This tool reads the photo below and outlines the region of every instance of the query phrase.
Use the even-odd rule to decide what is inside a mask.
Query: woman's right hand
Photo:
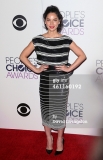
[[[36,73],[41,73],[43,71],[48,70],[46,69],[50,66],[46,65],[42,65],[38,68],[36,68]]]

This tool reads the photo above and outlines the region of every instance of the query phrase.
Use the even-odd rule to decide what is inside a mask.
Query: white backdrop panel
[[[48,5],[54,5],[58,6],[63,16],[65,21],[64,25],[68,24],[61,33],[68,35],[83,49],[87,56],[87,60],[74,72],[74,76],[76,76],[76,81],[79,74],[81,78],[83,74],[86,78],[80,81],[79,81],[84,87],[81,91],[77,90],[75,91],[72,89],[69,96],[68,103],[74,107],[74,103],[83,104],[83,119],[87,119],[89,123],[87,127],[83,124],[78,126],[73,124],[67,127],[65,132],[70,133],[97,135],[98,131],[96,125],[93,130],[92,128],[96,123],[97,127],[102,117],[103,110],[102,107],[102,96],[103,88],[101,83],[102,79],[102,55],[103,46],[102,44],[103,38],[102,33],[103,35],[103,17],[102,19],[103,12],[102,7],[103,3],[102,0],[97,1],[95,0],[88,1],[77,0],[79,1],[71,0],[64,0],[63,2],[52,0],[52,2],[47,0],[35,0],[27,1],[29,0],[22,1],[16,0],[15,2],[12,0],[11,1],[1,0],[0,3],[1,8],[0,11],[1,26],[0,33],[0,45],[1,43],[0,52],[0,63],[1,65],[0,70],[1,74],[0,93],[0,128],[8,128],[38,130],[43,130],[43,127],[41,123],[41,118],[39,96],[39,75],[34,74],[28,71],[19,71],[18,68],[23,69],[23,64],[19,62],[18,58],[21,52],[24,48],[31,40],[34,37],[39,34],[42,34],[46,31],[43,27],[42,14]],[[24,30],[20,31],[17,30],[13,27],[12,22],[13,18],[17,15],[21,15],[25,17],[27,21],[27,26]],[[24,115],[20,116],[17,112],[17,106],[21,103],[25,103],[29,106],[31,111],[29,115],[24,117]],[[73,63],[76,58],[76,56],[70,51],[69,62]],[[35,52],[30,56],[32,64],[36,64],[35,61],[36,56]],[[71,27],[69,22],[74,20],[78,20],[74,23],[80,26],[76,27],[72,26]],[[101,75],[95,73],[98,66],[100,67],[99,71]],[[101,80],[97,83],[95,81],[98,76]],[[71,83],[76,83],[75,79],[71,78]],[[7,71],[6,66],[11,65],[7,68],[12,71]],[[25,108],[22,108],[22,115],[24,111],[25,113]],[[82,28],[80,25],[80,21],[82,21]],[[79,108],[76,109],[80,112]],[[17,69],[14,68],[17,67]]]

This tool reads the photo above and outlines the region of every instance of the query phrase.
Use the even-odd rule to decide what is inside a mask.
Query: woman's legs
[[[58,130],[57,145],[57,149],[55,150],[59,151],[62,151],[63,149],[63,140],[64,132],[65,128]]]
[[[57,149],[55,150],[59,151],[63,150],[63,140],[64,132],[65,128],[60,129],[58,131],[57,144]],[[47,147],[45,148],[50,149],[54,149],[52,148],[53,146],[52,147],[53,142],[52,144],[53,140],[52,142],[51,132],[51,128],[50,128],[46,126],[44,126],[45,134],[46,132],[47,143]]]
[[[51,128],[47,127],[49,126],[44,126],[45,134],[46,132],[47,143],[47,147],[46,148],[50,150],[53,149],[53,145],[52,147],[53,143],[53,142],[51,134]],[[63,150],[63,140],[64,132],[65,128],[58,130],[57,144],[57,149],[55,150],[59,151]]]
[[[49,126],[44,126],[45,134],[46,132],[47,141],[47,145],[46,149],[47,149],[51,150],[52,148],[53,140],[52,139],[51,132],[51,128],[47,127]]]

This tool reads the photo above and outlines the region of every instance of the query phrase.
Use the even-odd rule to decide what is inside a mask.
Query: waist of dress
[[[49,64],[47,70],[44,71],[40,74],[69,74],[66,72],[61,70],[57,71],[59,70],[56,70],[56,66],[50,65]],[[69,66],[72,64],[68,63],[64,65]]]
[[[58,64],[56,65],[48,65],[48,69],[46,70],[56,70],[56,66],[58,66]],[[69,63],[65,63],[67,64],[61,64],[63,65],[70,66],[72,64]]]

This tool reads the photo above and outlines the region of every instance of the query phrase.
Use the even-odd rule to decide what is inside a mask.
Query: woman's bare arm
[[[33,42],[31,41],[25,49],[24,47],[24,49],[21,53],[19,57],[20,60],[31,70],[36,73],[39,73],[47,69],[49,67],[46,65],[42,65],[38,68],[37,68],[28,60],[28,56],[32,53],[35,48]]]
[[[75,42],[72,42],[69,47],[70,47],[70,48],[78,58],[74,61],[74,62],[68,69],[68,71],[74,70],[76,68],[84,61],[87,59],[86,55],[85,54],[81,48],[77,46]]]
[[[62,70],[66,72],[69,72],[73,70],[79,66],[85,59],[86,61],[86,56],[84,52],[83,52],[81,48],[76,45],[75,42],[72,42],[69,47],[74,53],[77,57],[78,57],[71,66],[67,67],[66,65],[60,66],[56,66],[57,71],[58,70]]]
[[[35,48],[32,42],[31,41],[25,49],[24,47],[24,49],[21,53],[19,58],[28,68],[34,72],[36,72],[36,67],[28,60],[28,56],[32,53]]]

